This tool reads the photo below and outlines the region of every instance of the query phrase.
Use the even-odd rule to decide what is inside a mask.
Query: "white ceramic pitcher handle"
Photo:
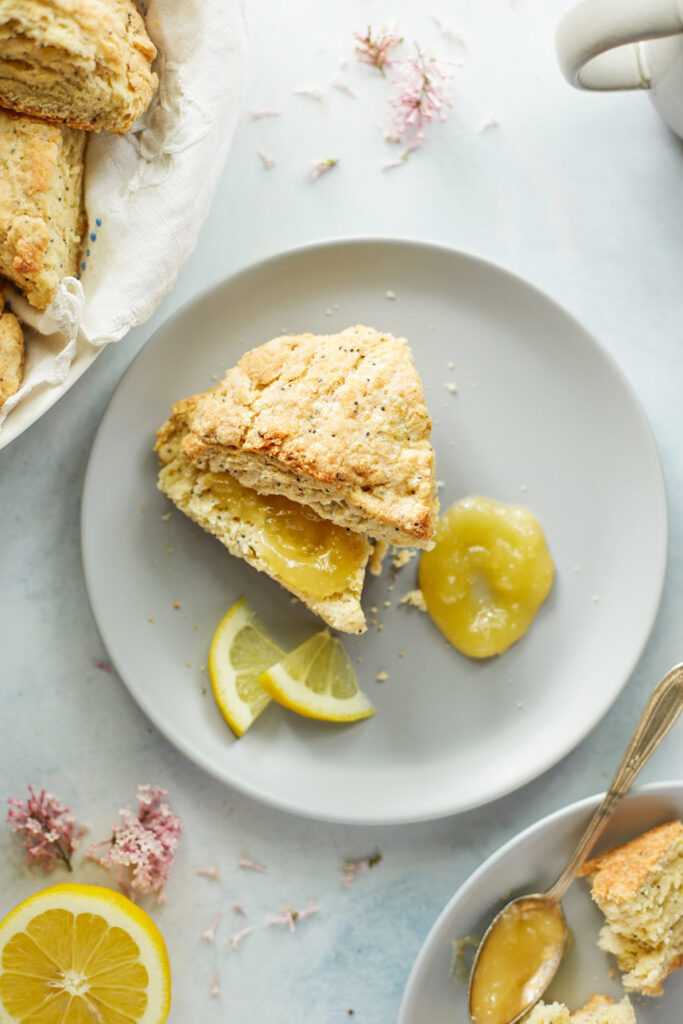
[[[650,76],[641,44],[644,40],[659,38],[683,32],[683,0],[583,0],[564,15],[558,26],[556,37],[557,52],[561,70],[569,82],[576,87],[591,90],[645,89],[650,87]]]

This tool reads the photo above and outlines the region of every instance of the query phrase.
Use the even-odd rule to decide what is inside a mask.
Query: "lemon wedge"
[[[360,690],[352,664],[342,644],[327,631],[322,631],[292,651],[262,674],[258,680],[275,701],[306,717],[338,722],[352,721],[373,716],[375,709],[366,695]]]
[[[5,1024],[129,1024],[164,1024],[170,1008],[170,968],[163,938],[148,915],[116,891],[95,886],[63,884],[45,890],[25,900],[0,923],[0,1023]]]
[[[268,668],[283,657],[284,652],[273,642],[262,623],[253,612],[246,599],[242,597],[225,615],[215,633],[211,644],[209,658],[209,670],[213,693],[221,713],[232,730],[238,737],[242,736],[270,702],[270,697],[259,681],[259,676]]]

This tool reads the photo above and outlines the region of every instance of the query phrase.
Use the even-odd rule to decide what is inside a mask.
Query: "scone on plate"
[[[86,136],[83,132],[0,110],[0,273],[21,289],[30,303],[41,311],[49,305],[62,278],[78,272],[82,236],[85,228],[83,196],[83,161]]]
[[[636,1024],[636,1019],[633,1008],[627,995],[617,1004],[605,996],[596,994],[581,1008],[573,1013],[563,1004],[557,1003],[547,1004],[539,1002],[525,1019],[524,1024]]]
[[[37,117],[87,130],[105,129],[118,135],[126,132],[147,107],[158,85],[158,78],[150,68],[157,53],[134,3],[128,0],[0,0],[0,106]]]
[[[625,990],[651,996],[661,996],[663,980],[676,968],[683,964],[683,824],[679,821],[670,821],[626,843],[611,849],[587,862],[581,870],[581,875],[588,876],[592,885],[591,894],[607,920],[599,935],[599,948],[616,956]]]
[[[405,341],[360,325],[329,336],[300,335],[277,338],[247,353],[216,388],[176,404],[168,421],[158,430],[156,447],[161,467],[158,486],[181,510],[222,541],[229,550],[286,587],[332,627],[347,632],[363,632],[366,627],[360,601],[366,566],[375,541],[426,547],[431,543],[437,514],[434,456],[429,439],[431,425],[421,384]]]
[[[23,379],[24,363],[24,342],[22,328],[16,317],[9,310],[2,311],[0,306],[0,408],[4,405],[5,401],[19,390]]]

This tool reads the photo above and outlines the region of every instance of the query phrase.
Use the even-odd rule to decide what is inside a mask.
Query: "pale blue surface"
[[[352,1017],[358,1023],[394,1021],[408,971],[432,922],[455,888],[500,843],[556,807],[604,787],[654,681],[682,656],[679,595],[683,586],[681,354],[681,224],[683,220],[683,146],[663,128],[643,95],[589,96],[570,91],[555,68],[552,33],[565,2],[484,0],[437,4],[433,10],[466,35],[468,51],[440,37],[428,10],[409,3],[297,0],[289,5],[254,4],[252,68],[247,107],[281,107],[282,118],[252,122],[245,112],[224,178],[194,255],[153,321],[104,354],[59,404],[0,456],[0,680],[0,796],[23,793],[28,782],[48,786],[87,820],[91,838],[104,837],[118,807],[132,802],[138,782],[158,783],[168,789],[186,830],[165,906],[154,913],[169,942],[174,971],[173,1024],[192,1021],[332,1024]],[[577,751],[520,793],[461,817],[418,826],[361,830],[303,821],[251,803],[196,770],[147,723],[119,680],[92,665],[106,656],[89,610],[79,558],[79,501],[88,452],[105,404],[134,354],[170,313],[205,286],[260,256],[316,237],[357,233],[404,234],[445,242],[495,260],[533,281],[577,315],[617,358],[644,405],[657,439],[666,475],[671,513],[670,561],[660,614],[645,654],[617,704]],[[386,85],[352,60],[343,75],[361,97],[359,101],[327,86],[350,49],[352,31],[394,19],[401,34],[464,62],[454,81],[455,106],[447,126],[434,126],[427,145],[399,169],[382,175],[378,165],[393,156],[377,133]],[[0,833],[0,915],[43,882],[25,871],[15,842],[4,828]],[[303,922],[295,935],[264,928],[233,952],[227,935],[283,906],[304,907],[311,898],[320,902],[320,915]],[[681,778],[683,727],[680,723],[643,774],[643,780]],[[383,863],[346,889],[340,883],[342,860],[377,848]],[[246,922],[228,912],[211,947],[199,938],[217,909],[237,899],[251,912]],[[314,185],[305,179],[310,161],[339,155],[341,165]],[[240,871],[236,863],[243,852],[269,866],[267,876]],[[292,88],[313,85],[327,89],[327,104],[292,95]],[[194,876],[193,868],[220,865],[222,883]],[[258,147],[278,160],[272,172],[262,169]],[[222,996],[208,997],[214,971],[220,970]],[[477,128],[492,113],[501,124],[479,135]],[[98,869],[90,866],[77,877],[97,881]],[[623,565],[624,588],[629,588],[629,565]]]

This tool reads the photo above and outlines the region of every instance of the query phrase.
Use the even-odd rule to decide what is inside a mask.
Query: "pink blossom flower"
[[[163,888],[174,860],[182,829],[180,821],[172,812],[169,804],[163,801],[166,791],[157,787],[138,786],[137,798],[139,805],[137,814],[129,809],[122,809],[119,813],[122,821],[114,826],[108,850],[102,858],[96,857],[93,852],[96,847],[107,844],[93,844],[88,855],[109,870],[116,866],[127,870],[127,874],[119,876],[119,883],[133,892],[144,894],[156,893],[162,899]]]
[[[398,89],[397,93],[389,98],[389,104],[393,107],[392,126],[397,136],[402,139],[409,134],[417,145],[423,142],[425,125],[436,119],[442,122],[446,122],[446,108],[452,105],[446,90],[446,82],[452,78],[452,74],[445,63],[437,61],[434,57],[425,55],[418,50],[417,57],[405,61],[397,62],[393,65],[397,72],[397,77],[393,80]]]
[[[60,860],[71,871],[71,858],[86,830],[55,797],[43,789],[37,795],[34,786],[28,785],[29,797],[25,802],[12,797],[8,798],[9,809],[6,820],[11,823],[13,832],[22,836],[26,853],[26,862],[40,864],[46,872],[52,871]]]
[[[195,875],[200,876],[207,877],[218,881],[220,878],[219,870],[217,866],[212,867],[200,868],[195,869]]]
[[[201,933],[201,937],[208,942],[214,943],[215,939],[215,933],[223,916],[220,910],[209,927]]]
[[[319,161],[312,164],[309,174],[311,180],[315,181],[322,176],[334,168],[339,162],[339,158],[327,158],[329,159]]]
[[[358,44],[355,49],[359,61],[376,68],[384,75],[385,68],[393,64],[391,57],[392,52],[404,41],[394,34],[392,29],[387,28],[380,30],[377,36],[373,37],[372,30],[369,25],[365,37],[358,33],[354,34]]]
[[[220,981],[218,972],[216,972],[213,980],[212,987],[209,994],[213,997],[218,997],[221,991],[220,988]]]

